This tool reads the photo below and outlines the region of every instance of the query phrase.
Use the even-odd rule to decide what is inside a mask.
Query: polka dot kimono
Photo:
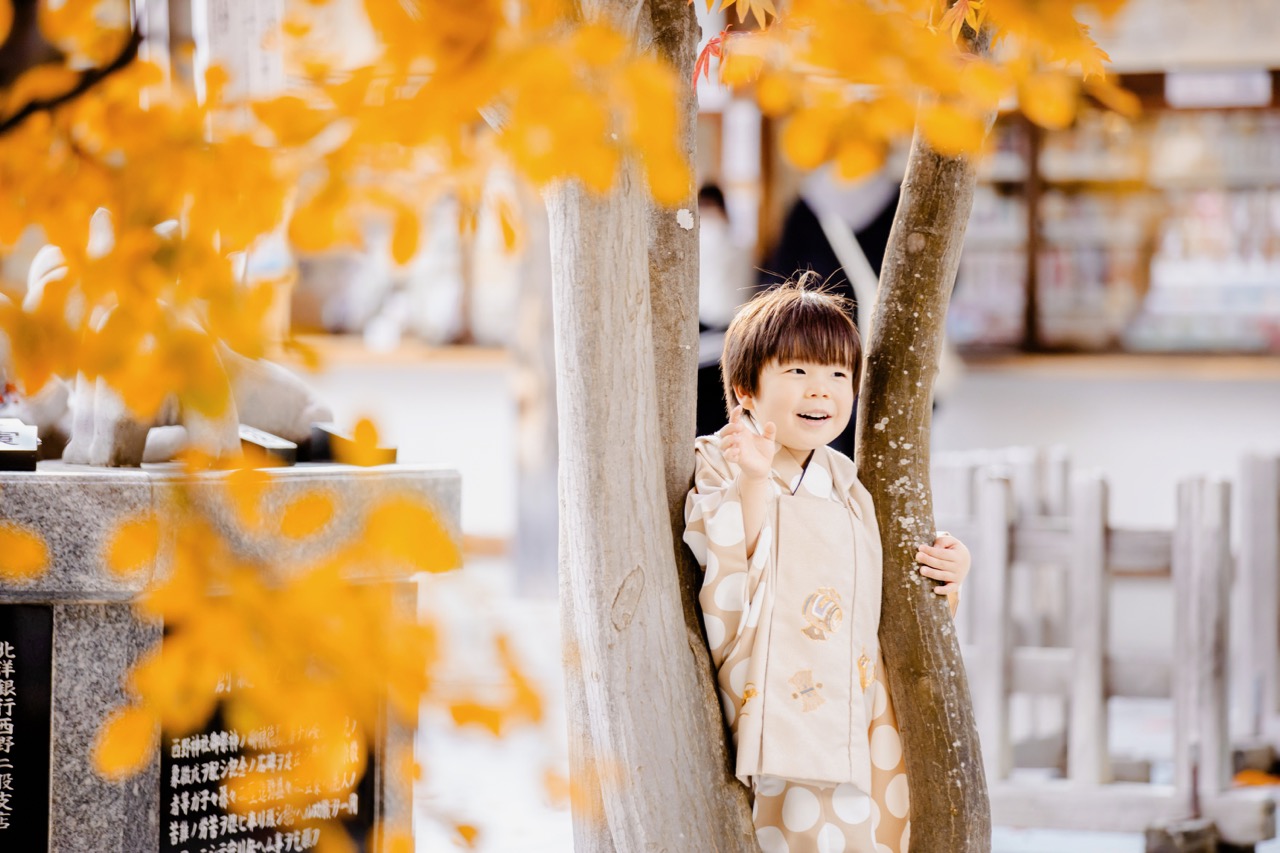
[[[706,572],[699,597],[725,715],[734,738],[736,775],[754,791],[754,821],[763,853],[907,853],[909,833],[908,787],[896,719],[882,675],[882,660],[877,639],[881,584],[881,549],[871,500],[848,457],[828,448],[816,449],[804,469],[785,451],[775,459],[764,523],[751,558],[747,554],[737,466],[724,460],[716,435],[697,439],[695,485],[687,499],[685,540]]]

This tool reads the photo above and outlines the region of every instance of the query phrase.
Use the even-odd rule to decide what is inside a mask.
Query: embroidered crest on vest
[[[861,689],[865,691],[868,685],[872,680],[874,672],[874,663],[867,654],[864,648],[857,662]]]
[[[818,691],[823,688],[823,683],[814,683],[812,670],[801,670],[793,675],[788,682],[797,692],[792,694],[792,699],[799,699],[802,704],[802,712],[813,711],[824,703],[825,699]]]
[[[815,640],[824,640],[839,629],[843,619],[843,613],[840,596],[836,591],[828,587],[823,587],[808,595],[802,606],[802,613],[808,625],[801,632],[806,636]]]

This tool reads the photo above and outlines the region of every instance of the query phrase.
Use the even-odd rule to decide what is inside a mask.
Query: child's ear
[[[754,410],[754,396],[744,388],[740,387],[735,387],[734,392],[739,404],[746,410],[750,411]]]

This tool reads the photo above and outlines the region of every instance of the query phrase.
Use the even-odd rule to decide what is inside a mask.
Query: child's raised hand
[[[940,582],[933,590],[937,595],[947,595],[958,591],[961,584],[969,572],[971,564],[971,556],[965,545],[957,539],[944,532],[940,532],[932,546],[920,546],[915,559],[921,566],[919,570],[922,575]]]
[[[746,476],[761,479],[768,478],[774,459],[779,447],[775,440],[776,426],[772,421],[763,425],[762,434],[758,434],[742,421],[743,408],[740,404],[734,408],[730,415],[730,422],[719,431],[722,451],[726,460],[738,465]]]

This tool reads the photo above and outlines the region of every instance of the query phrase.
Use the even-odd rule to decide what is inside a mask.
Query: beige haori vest
[[[881,547],[870,495],[857,479],[852,460],[826,447],[815,450],[805,470],[784,449],[775,460],[765,524],[746,573],[743,615],[733,635],[750,648],[735,648],[732,638],[712,650],[737,748],[736,776],[747,785],[750,777],[764,775],[825,784],[852,783],[864,791],[871,791],[871,767],[868,737],[874,669],[880,659],[877,637],[881,602]],[[715,436],[698,440],[699,468],[685,518],[699,515],[692,504],[707,498],[700,510],[708,518],[689,521],[696,555],[698,522],[706,523],[708,552],[708,585],[713,565],[721,576],[728,553],[720,544],[732,538],[717,534],[716,512],[737,496],[737,466],[723,461]],[[710,615],[726,597],[718,588],[716,597],[701,595],[711,641]],[[710,493],[717,481],[713,468],[726,480],[718,503]],[[745,664],[745,680],[730,670],[739,663]]]

